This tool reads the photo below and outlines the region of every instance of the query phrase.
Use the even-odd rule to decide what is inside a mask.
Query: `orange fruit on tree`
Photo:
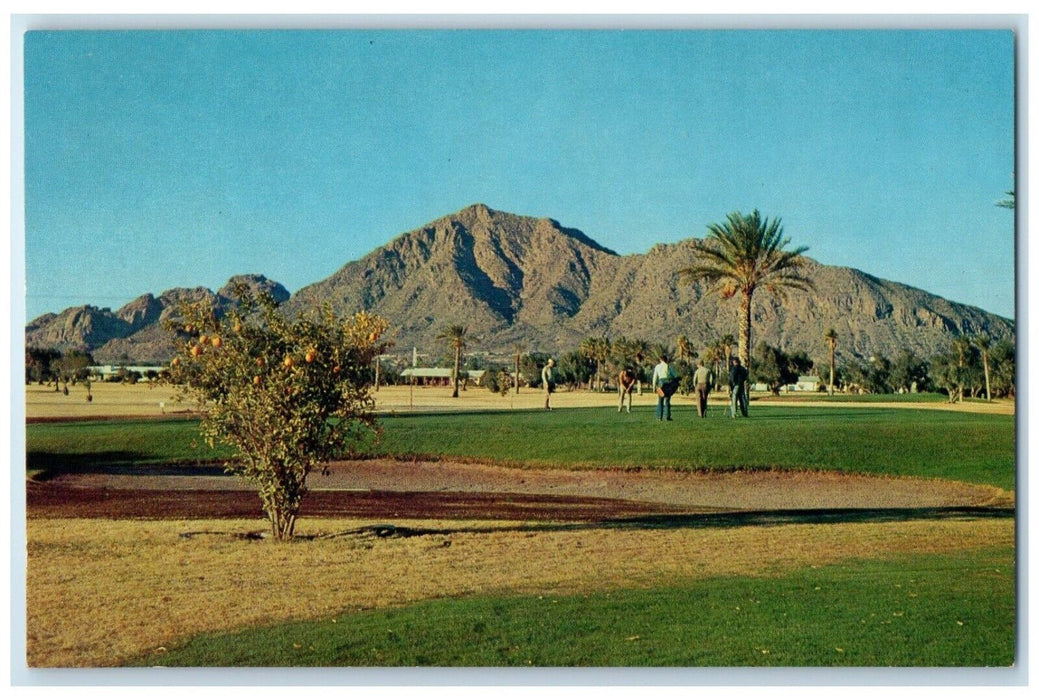
[[[214,348],[218,348],[222,346],[222,339],[218,336],[213,336],[211,343]]]
[[[308,350],[305,356],[305,360],[307,363],[311,363],[315,361],[317,354],[316,350],[312,349]]]
[[[202,354],[202,347],[199,345],[195,345],[191,347],[190,352],[192,356],[197,357]]]
[[[284,359],[283,363],[285,368],[289,369],[293,367],[294,362],[291,356],[287,355]]]

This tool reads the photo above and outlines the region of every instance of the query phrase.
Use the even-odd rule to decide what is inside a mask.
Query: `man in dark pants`
[[[707,403],[711,385],[713,384],[713,378],[711,370],[705,367],[703,360],[699,360],[697,369],[694,374],[693,378],[698,400],[698,411],[699,417],[704,418],[706,413]]]
[[[667,354],[660,356],[660,361],[654,369],[652,377],[652,385],[658,396],[656,415],[658,421],[666,420],[671,422],[671,398],[677,387],[677,376],[674,369],[669,366]]]
[[[732,419],[737,417],[737,408],[743,417],[748,417],[746,386],[749,375],[747,369],[741,365],[739,357],[733,357],[729,375],[729,383],[731,394],[731,400],[730,411]]]

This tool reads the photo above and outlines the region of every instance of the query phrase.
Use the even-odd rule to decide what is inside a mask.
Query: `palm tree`
[[[958,397],[957,401],[962,402],[963,398],[963,385],[965,381],[965,356],[970,351],[971,343],[966,337],[961,336],[955,338],[951,344],[953,350],[958,356],[957,371]]]
[[[811,291],[815,288],[805,272],[806,260],[802,255],[808,248],[803,246],[792,250],[784,250],[790,239],[784,238],[780,219],[768,220],[755,209],[749,216],[736,212],[729,214],[725,223],[708,225],[708,239],[694,243],[698,261],[692,266],[681,270],[680,275],[689,282],[719,283],[723,297],[728,298],[740,293],[738,325],[739,333],[739,355],[745,366],[750,368],[751,336],[751,304],[755,291],[761,288],[782,299],[787,289]]]
[[[587,338],[581,342],[580,349],[581,355],[596,362],[596,383],[601,390],[601,365],[608,359],[612,345],[609,340],[605,335],[600,337],[591,337]]]
[[[514,344],[514,372],[515,392],[518,396],[520,392],[520,365],[522,353],[522,349],[520,344]]]
[[[989,353],[992,344],[991,337],[986,333],[981,333],[973,337],[973,344],[980,351],[983,363],[986,389],[986,400],[991,401],[989,361]]]
[[[694,359],[696,357],[696,353],[693,349],[691,343],[686,335],[682,334],[677,337],[676,342],[676,360],[681,362]]]
[[[725,359],[725,370],[726,376],[731,363],[732,349],[736,344],[736,338],[731,334],[725,334],[719,342],[721,351],[723,351]]]
[[[675,353],[666,345],[662,343],[652,343],[649,350],[650,351],[649,356],[652,360],[654,364],[659,361],[662,357],[666,355],[672,360],[676,357]]]
[[[637,337],[630,340],[630,349],[633,358],[636,371],[637,392],[641,397],[642,393],[642,383],[645,370],[643,364],[649,353],[650,344],[646,339]]]
[[[468,332],[466,327],[458,324],[446,326],[437,336],[437,339],[444,341],[453,349],[455,354],[452,378],[453,384],[453,389],[452,398],[458,398],[459,394],[459,379],[461,359],[462,352],[466,349],[468,341],[472,339],[467,338]]]
[[[623,336],[611,340],[610,357],[610,362],[614,367],[611,369],[620,369],[626,366],[633,355],[632,346],[632,341]]]
[[[721,352],[716,345],[709,345],[704,350],[701,357],[705,363],[711,370],[715,378],[716,384],[720,376],[717,365],[721,357]],[[711,390],[715,389],[712,385]]]
[[[832,327],[825,332],[824,337],[829,346],[830,354],[830,368],[829,389],[829,393],[832,397],[833,392],[835,369],[835,352],[838,336],[836,331]]]

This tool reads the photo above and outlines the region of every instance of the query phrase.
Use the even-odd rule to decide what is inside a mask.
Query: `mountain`
[[[362,308],[372,310],[391,320],[400,347],[418,344],[428,348],[446,323],[463,323],[486,341],[481,346],[507,348],[513,343],[560,348],[573,341],[574,333],[558,322],[578,314],[595,279],[610,275],[620,257],[574,229],[566,229],[550,218],[535,219],[494,211],[483,205],[474,205],[456,214],[442,218],[398,238],[360,260],[349,263],[327,279],[299,290],[288,303],[289,311],[299,311],[329,300],[337,312],[346,313]]]
[[[175,341],[164,325],[165,321],[178,312],[181,303],[208,300],[219,313],[233,305],[232,285],[242,281],[253,289],[269,291],[279,302],[287,301],[290,295],[283,286],[260,275],[240,275],[233,278],[216,293],[204,287],[170,289],[156,297],[149,293],[141,296],[114,312],[107,308],[100,309],[92,306],[73,307],[58,314],[46,314],[32,321],[26,328],[26,347],[54,348],[63,351],[73,350],[90,351],[99,364],[161,364],[167,362],[176,351]]]
[[[405,234],[359,260],[348,263],[330,277],[298,291],[287,304],[293,313],[327,301],[341,314],[364,308],[391,319],[397,347],[434,351],[437,333],[447,324],[464,324],[478,341],[472,348],[508,352],[517,344],[524,349],[552,352],[575,348],[583,338],[600,335],[638,337],[672,344],[679,334],[685,334],[698,349],[726,334],[736,335],[736,299],[725,300],[701,286],[681,283],[676,272],[694,261],[694,239],[658,245],[645,254],[620,255],[597,244],[578,230],[565,228],[552,219],[517,216],[476,204]],[[804,349],[812,357],[829,357],[823,334],[828,327],[837,330],[839,355],[864,359],[878,352],[891,358],[905,348],[925,357],[947,349],[951,337],[985,331],[995,338],[1014,339],[1014,322],[974,307],[958,304],[906,285],[884,280],[850,268],[826,266],[809,259],[807,270],[817,286],[814,294],[792,292],[781,302],[763,291],[754,296],[753,345],[763,339],[785,349]]]
[[[471,349],[511,353],[514,347],[556,353],[576,347],[589,336],[634,337],[671,344],[684,333],[698,349],[726,334],[736,334],[736,299],[725,300],[701,286],[681,283],[676,271],[694,262],[694,239],[654,246],[647,254],[618,255],[577,230],[565,227],[553,219],[518,216],[476,204],[402,235],[290,297],[284,287],[257,274],[236,278],[272,291],[290,315],[328,302],[340,315],[368,309],[389,319],[397,351],[440,352],[436,336],[447,324],[463,324],[476,339]],[[823,265],[809,259],[807,271],[817,286],[814,293],[790,292],[783,302],[762,291],[754,297],[753,341],[806,351],[813,358],[829,357],[823,334],[830,327],[838,332],[838,355],[863,359],[878,353],[892,358],[905,348],[925,357],[947,349],[953,336],[986,332],[996,339],[1015,339],[1014,321],[895,282],[882,280],[855,269]],[[229,304],[231,282],[217,293],[204,288],[168,290],[156,298],[148,293],[115,312],[82,306],[37,318],[26,327],[27,345],[92,350],[98,362],[162,362],[173,354],[173,342],[161,325],[180,301],[209,297],[219,310]]]

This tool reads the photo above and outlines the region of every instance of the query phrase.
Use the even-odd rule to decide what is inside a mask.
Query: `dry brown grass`
[[[176,401],[176,390],[168,386],[143,382],[136,385],[94,382],[91,387],[92,401],[86,401],[86,388],[82,385],[70,386],[68,397],[61,392],[55,392],[53,386],[26,385],[26,417],[30,419],[51,418],[85,418],[160,416],[184,412],[187,406]]]
[[[111,666],[129,657],[191,635],[293,619],[313,619],[359,609],[397,605],[428,598],[482,593],[563,592],[667,584],[716,575],[769,575],[794,567],[905,553],[946,552],[991,545],[1011,545],[1015,539],[1011,520],[960,520],[703,529],[689,528],[644,529],[567,528],[544,524],[527,527],[498,522],[399,522],[395,524],[439,529],[444,533],[396,539],[351,535],[278,544],[233,539],[225,533],[263,530],[262,521],[130,521],[31,519],[27,522],[28,662],[32,667]],[[366,523],[352,521],[307,519],[302,534],[343,533]],[[180,533],[203,531],[222,533],[185,538]]]
[[[141,383],[135,385],[93,383],[94,400],[88,403],[84,386],[71,387],[69,396],[54,391],[53,387],[26,386],[26,417],[30,419],[56,418],[151,417],[187,412],[189,405],[176,402],[174,389],[166,386]],[[391,413],[418,410],[514,410],[543,408],[544,395],[536,390],[524,389],[518,394],[511,392],[506,396],[493,394],[484,388],[474,387],[461,392],[457,399],[451,397],[451,389],[447,387],[420,387],[395,386],[382,388],[375,394],[378,411]],[[971,402],[955,404],[940,402],[912,403],[868,403],[871,408],[920,408],[1014,415],[1015,405],[1012,400],[999,400],[991,403]],[[616,407],[618,399],[616,393],[603,393],[580,390],[555,392],[551,398],[552,408]],[[651,410],[655,405],[656,397],[648,391],[633,398],[633,405]],[[798,406],[852,407],[857,404],[850,402],[832,403],[800,401],[791,403]],[[675,406],[694,405],[694,398],[676,395],[673,400]],[[725,405],[725,394],[719,393],[712,396],[711,405],[717,408]],[[769,397],[767,405],[784,405],[783,400]]]

